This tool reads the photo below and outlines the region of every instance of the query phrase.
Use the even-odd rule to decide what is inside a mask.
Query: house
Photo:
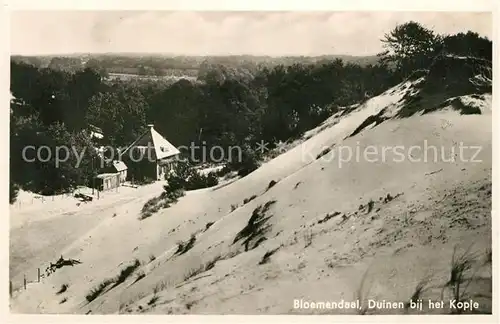
[[[116,172],[118,173],[103,173],[96,176],[95,181],[96,188],[100,191],[104,191],[109,190],[120,187],[120,173]]]
[[[171,167],[180,151],[160,134],[154,129],[154,125],[150,124],[147,130],[125,149],[120,152],[119,160],[124,162],[128,167],[128,173],[127,177],[134,182],[136,180],[140,181],[149,179],[152,180],[160,180],[164,179],[165,175]]]
[[[127,177],[127,172],[128,168],[124,162],[123,161],[115,160],[112,163],[112,165],[114,169],[118,174],[119,172],[119,183],[123,183],[126,181]]]
[[[95,139],[100,140],[104,138],[104,135],[102,129],[91,124],[88,124],[87,127],[87,131],[92,139]]]
[[[93,162],[93,163],[97,163],[97,165],[104,164],[106,164],[105,152],[106,148],[103,144],[104,134],[101,129],[101,128],[95,126],[89,123],[84,131],[88,136],[90,136],[92,143],[92,147],[99,159],[98,161]],[[93,166],[96,167],[96,165]]]
[[[106,166],[100,170],[101,173],[96,176],[92,184],[92,187],[100,191],[103,191],[112,189],[117,188],[126,181],[128,169],[124,162],[116,160],[112,161],[108,161]]]

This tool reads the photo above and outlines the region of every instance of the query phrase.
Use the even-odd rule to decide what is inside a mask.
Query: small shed
[[[104,191],[116,188],[120,186],[120,173],[116,172],[117,173],[103,173],[96,176],[96,185],[98,190],[103,191]]]
[[[126,164],[122,161],[118,160],[114,160],[112,163],[114,170],[119,173],[119,181],[120,183],[124,183],[126,180],[127,176],[127,172],[128,168]]]

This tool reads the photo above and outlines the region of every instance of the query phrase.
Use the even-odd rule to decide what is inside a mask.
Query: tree
[[[199,118],[200,106],[203,101],[201,97],[201,89],[190,82],[186,80],[181,80],[167,88],[161,89],[154,94],[150,101],[150,109],[147,115],[149,121],[155,124],[155,128],[172,142],[177,145],[189,145],[190,142],[195,140],[199,131]]]
[[[440,49],[441,37],[437,35],[431,30],[424,27],[420,24],[411,20],[410,22],[397,26],[382,39],[383,45],[386,50],[379,54],[381,62],[393,64],[402,77],[406,77],[414,71],[418,69],[427,68],[433,59],[438,53]]]
[[[145,66],[143,65],[139,65],[137,68],[137,74],[140,75],[147,75],[147,70]]]
[[[74,189],[79,185],[89,185],[93,175],[92,160],[98,154],[93,150],[90,136],[84,132],[70,132],[62,123],[56,123],[49,126],[43,134],[40,134],[44,146],[50,150],[50,159],[47,161],[36,160],[34,164],[36,168],[40,171],[36,182],[37,192],[48,195],[65,192]]]
[[[20,62],[16,62],[15,60],[11,60],[10,67],[11,72],[10,75],[10,90],[14,97],[22,100],[28,103],[32,103],[37,96],[38,89],[37,84],[40,72],[35,66],[26,63]]]
[[[100,92],[90,99],[88,112],[86,122],[101,127],[106,137],[111,145],[118,147],[128,146],[133,141],[145,130],[146,124],[146,113],[149,107],[144,97],[137,88],[127,88],[120,84],[114,86],[109,92]]]
[[[469,31],[466,33],[460,33],[453,35],[448,35],[443,38],[443,50],[448,53],[457,55],[462,56],[470,56],[482,58],[492,61],[493,46],[492,41],[484,37],[480,37],[478,33]]]
[[[17,185],[26,190],[46,194],[51,194],[67,190],[79,184],[85,184],[89,181],[92,169],[90,165],[91,157],[95,155],[91,148],[91,142],[89,136],[83,132],[69,132],[64,124],[56,122],[46,126],[39,120],[38,113],[34,112],[28,116],[19,113],[19,107],[14,106],[11,112],[10,121],[10,167],[11,199],[15,196]],[[75,153],[84,157],[80,162]],[[44,150],[39,150],[37,155],[37,150],[44,146]],[[56,152],[60,159],[56,161]]]
[[[107,78],[109,75],[103,63],[102,62],[94,58],[90,58],[85,65],[85,67],[93,70],[98,72],[99,75],[104,78]]]
[[[40,135],[44,126],[40,121],[38,112],[32,110],[30,115],[24,113],[30,109],[13,103],[11,104],[10,125],[10,153],[9,155],[10,165],[9,169],[10,173],[10,183],[21,184],[24,189],[34,189],[34,183],[40,175],[34,163],[29,162],[34,157],[34,153],[30,151],[25,151],[26,160],[23,156],[23,150],[29,146],[38,147],[42,144]]]
[[[71,130],[81,130],[86,126],[85,121],[89,105],[90,99],[95,95],[103,90],[103,85],[101,81],[101,77],[97,71],[89,68],[79,71],[72,75],[68,85],[68,94],[70,99],[66,111],[70,112],[70,116],[65,116],[65,122]]]
[[[62,57],[54,57],[50,62],[48,68],[52,70],[57,70],[69,72],[74,72],[82,68],[82,63],[80,58]]]
[[[11,62],[11,91],[14,97],[23,101],[37,111],[42,122],[46,125],[56,122],[64,122],[65,118],[65,114],[68,115],[67,107],[68,99],[67,86],[70,75],[65,72],[48,69],[38,69],[32,66],[20,63]]]

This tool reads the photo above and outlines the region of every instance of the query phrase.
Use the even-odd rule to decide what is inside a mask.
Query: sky
[[[492,39],[492,17],[490,13],[472,12],[365,12],[358,11],[344,12],[267,12],[263,11],[233,12],[146,11],[14,11],[10,17],[11,25],[11,53],[15,55],[36,55],[82,53],[160,53],[180,55],[237,55],[241,54],[278,56],[289,55],[301,55],[308,56],[340,54],[355,55],[374,55],[382,50],[381,38],[397,25],[411,20],[416,21],[440,34],[451,34],[470,30]]]

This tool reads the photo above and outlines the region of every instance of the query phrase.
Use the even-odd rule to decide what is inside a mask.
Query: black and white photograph
[[[493,255],[492,191],[493,77],[493,12],[472,11],[326,11],[76,10],[19,10],[10,12],[9,226],[8,273],[10,314],[105,315],[366,315],[495,315]]]

